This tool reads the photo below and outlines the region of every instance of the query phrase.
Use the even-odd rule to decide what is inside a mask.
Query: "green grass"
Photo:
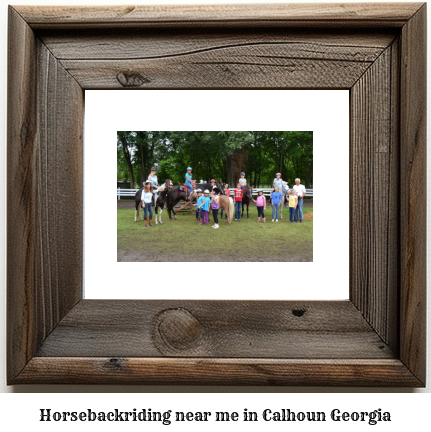
[[[165,210],[162,215],[163,225],[146,228],[144,221],[134,222],[134,209],[117,209],[117,261],[195,261],[199,262],[212,261],[313,261],[313,219],[304,219],[303,223],[292,224],[288,223],[288,208],[284,209],[283,214],[285,219],[271,223],[272,208],[267,208],[265,214],[267,220],[266,224],[257,221],[257,210],[254,206],[250,211],[250,219],[245,218],[238,222],[233,221],[231,225],[225,225],[225,219],[219,221],[220,229],[214,229],[210,228],[214,223],[212,219],[208,226],[197,226],[195,215],[185,214],[179,214],[176,221],[170,221]],[[313,212],[312,208],[304,207],[304,213]]]

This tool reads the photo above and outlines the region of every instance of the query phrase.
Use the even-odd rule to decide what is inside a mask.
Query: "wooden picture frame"
[[[426,3],[360,4],[311,4],[156,7],[9,7],[8,89],[7,276],[7,384],[36,383],[82,383],[379,386],[425,386],[426,258],[426,83]],[[103,301],[82,299],[83,261],[83,114],[85,89],[131,89],[237,88],[350,89],[350,298],[346,301],[217,301],[181,300]]]

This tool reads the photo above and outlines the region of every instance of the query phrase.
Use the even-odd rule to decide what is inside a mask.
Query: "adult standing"
[[[141,196],[142,206],[144,210],[144,213],[145,227],[152,227],[152,219],[153,215],[152,204],[153,192],[152,183],[149,179],[145,182],[145,186]],[[149,224],[147,218],[149,215]]]
[[[301,184],[301,180],[297,177],[295,180],[295,186],[293,186],[295,193],[298,198],[298,202],[296,210],[299,221],[301,224],[303,221],[303,199],[306,195],[306,191],[305,186]]]
[[[152,183],[153,188],[153,192],[154,206],[157,201],[158,195],[158,186],[159,188],[158,179],[156,173],[157,170],[156,167],[153,167],[152,166],[150,175],[149,175],[147,180],[151,181]]]

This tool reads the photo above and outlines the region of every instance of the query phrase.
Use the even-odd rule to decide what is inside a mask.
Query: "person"
[[[191,167],[187,167],[187,172],[185,175],[185,185],[188,187],[189,191],[187,198],[187,201],[189,196],[192,193],[193,189],[192,182],[191,184],[192,178],[192,169]]]
[[[272,199],[272,195],[275,191],[275,189],[277,186],[280,193],[282,192],[282,187],[283,181],[281,178],[281,173],[276,173],[276,177],[273,181],[273,190],[272,190],[270,195],[270,199]],[[271,203],[273,201],[270,201],[270,205]]]
[[[226,196],[230,197],[230,191],[229,186],[230,185],[226,184],[224,185],[224,189]],[[223,218],[223,208],[221,208],[221,218]],[[225,214],[225,219],[227,219],[227,214]]]
[[[200,188],[196,190],[198,198],[197,199],[196,217],[196,219],[198,220],[198,224],[201,220],[201,208],[199,208],[199,207],[202,202],[202,191]]]
[[[281,173],[276,173],[276,177],[273,181],[273,184],[274,190],[277,186],[279,190],[280,192],[282,187],[283,181],[281,178]]]
[[[213,218],[215,223],[216,224],[212,227],[216,229],[219,228],[218,219],[218,212],[220,207],[219,202],[219,195],[214,190],[218,188],[215,186],[213,186],[213,189],[211,193],[212,197],[212,205],[211,203],[212,208]]]
[[[204,192],[204,196],[201,203],[199,207],[200,208],[202,209],[202,219],[200,223],[198,224],[202,225],[205,223],[207,226],[209,222],[208,215],[209,207],[211,200],[209,197],[209,190],[206,189]]]
[[[153,212],[152,205],[153,193],[152,182],[148,180],[147,180],[145,184],[144,190],[142,192],[141,199],[142,203],[142,207],[144,210],[144,215],[145,227],[153,226],[151,222],[152,222]],[[148,212],[149,214],[149,225],[148,222]]]
[[[154,203],[158,202],[157,201],[158,195],[158,186],[159,188],[158,179],[156,173],[157,170],[156,167],[153,167],[152,166],[150,175],[149,175],[147,180],[149,180],[152,182],[153,188],[153,195]]]
[[[235,221],[240,221],[241,216],[242,202],[243,195],[243,191],[241,188],[241,184],[242,183],[238,182],[237,187],[234,191],[235,205]]]
[[[306,187],[301,184],[301,180],[297,177],[295,180],[295,185],[293,186],[293,190],[294,190],[296,195],[298,198],[298,204],[296,208],[297,214],[297,219],[298,217],[300,223],[304,222],[303,221],[303,198],[305,197],[306,193]]]
[[[271,200],[273,209],[272,210],[272,221],[273,223],[275,218],[277,223],[278,222],[279,212],[279,207],[281,202],[282,196],[279,190],[278,185],[277,187],[276,185],[275,190],[272,194]]]
[[[244,190],[247,184],[247,180],[245,178],[245,173],[243,172],[241,172],[240,176],[242,177],[239,180],[239,182],[241,186],[241,190]]]
[[[264,210],[266,210],[266,199],[261,188],[258,191],[258,195],[256,200],[253,199],[257,206],[258,212],[258,222],[260,222],[262,216],[262,218],[264,223],[266,223],[266,219],[264,214]]]
[[[291,188],[288,192],[289,198],[289,211],[290,223],[294,222],[293,221],[292,219],[293,217],[296,224],[297,222],[298,217],[297,214],[297,210],[296,212],[298,202],[298,198],[295,193],[296,192],[292,189]]]

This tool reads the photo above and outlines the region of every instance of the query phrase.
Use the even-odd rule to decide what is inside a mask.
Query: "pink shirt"
[[[228,189],[225,189],[225,194],[228,196],[230,196],[230,189],[226,188]]]
[[[257,206],[264,206],[265,202],[265,198],[264,195],[258,195],[256,202]]]

